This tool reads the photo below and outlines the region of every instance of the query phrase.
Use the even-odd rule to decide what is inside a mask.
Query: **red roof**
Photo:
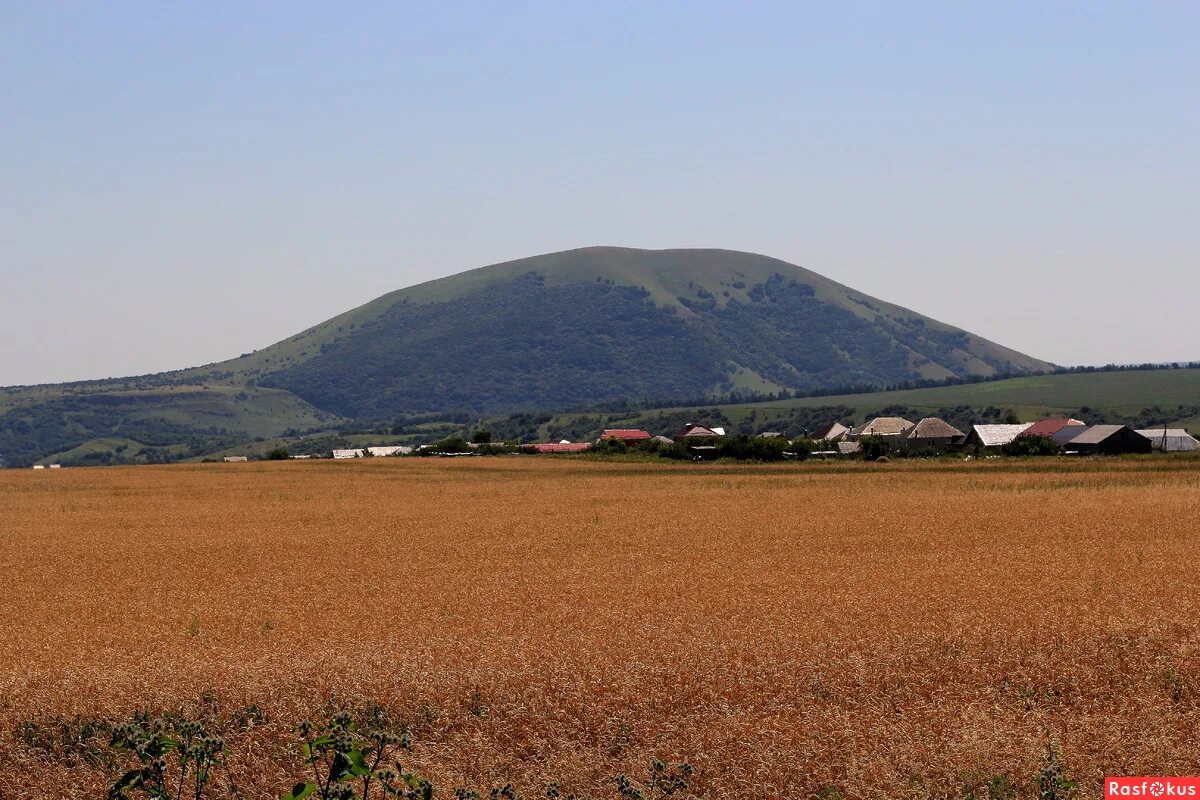
[[[530,445],[536,452],[543,453],[560,453],[583,452],[591,447],[590,443],[585,442],[583,443],[542,443]]]
[[[1061,430],[1069,425],[1084,425],[1086,424],[1078,420],[1063,418],[1048,418],[1034,423],[1023,431],[1019,436],[1029,436],[1034,435],[1052,437]]]
[[[602,439],[618,439],[624,441],[629,441],[646,440],[651,438],[651,434],[646,431],[638,429],[607,429],[603,431]]]

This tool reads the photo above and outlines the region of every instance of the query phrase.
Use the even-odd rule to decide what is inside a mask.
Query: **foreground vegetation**
[[[1070,461],[1051,457],[1028,461],[792,464],[758,467],[537,459],[388,459],[0,473],[0,571],[12,576],[0,614],[0,785],[20,797],[97,797],[141,762],[133,749],[112,749],[113,725],[178,715],[222,741],[220,772],[246,797],[277,797],[314,778],[297,727],[347,710],[366,732],[373,713],[408,743],[400,765],[450,798],[455,790],[543,797],[552,783],[563,797],[620,798],[619,775],[649,796],[654,763],[690,766],[680,797],[1097,797],[1103,774],[1186,774],[1194,770],[1200,679],[1196,521],[1200,498],[1194,459],[1156,458]]]

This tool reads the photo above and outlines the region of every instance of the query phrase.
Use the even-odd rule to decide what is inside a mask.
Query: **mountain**
[[[489,266],[393,292],[262,350],[223,363],[136,378],[0,390],[0,457],[12,465],[69,451],[95,441],[119,441],[145,461],[197,455],[236,440],[423,414],[484,414],[579,407],[598,403],[724,395],[733,391],[770,392],[888,384],[912,380],[1046,371],[1052,365],[837,283],[804,268],[761,255],[721,250],[644,250],[595,246]]]

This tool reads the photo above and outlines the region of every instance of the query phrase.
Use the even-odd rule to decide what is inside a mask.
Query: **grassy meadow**
[[[724,466],[543,458],[387,459],[0,472],[0,572],[6,583],[0,614],[0,797],[99,797],[129,761],[107,747],[110,725],[140,711],[182,710],[207,718],[225,737],[228,770],[244,797],[279,797],[305,770],[293,734],[298,722],[336,708],[384,707],[413,737],[404,766],[435,782],[438,798],[508,783],[525,798],[543,797],[551,781],[580,798],[617,798],[619,773],[644,782],[652,758],[693,766],[683,798],[1034,798],[1047,774],[1077,782],[1074,797],[1097,797],[1105,774],[1196,774],[1200,749],[1200,459],[1161,457],[1124,459]]]

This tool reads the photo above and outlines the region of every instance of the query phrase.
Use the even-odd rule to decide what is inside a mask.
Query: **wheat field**
[[[401,459],[0,472],[0,797],[98,797],[112,780],[114,764],[57,731],[80,719],[118,721],[138,710],[183,708],[226,718],[251,705],[264,713],[259,724],[227,736],[229,767],[247,797],[277,797],[301,769],[292,735],[296,723],[334,705],[381,704],[407,723],[414,741],[407,763],[440,787],[514,784],[529,799],[552,780],[583,797],[614,797],[614,774],[637,775],[653,757],[695,767],[687,796],[709,798],[984,798],[997,777],[1026,798],[1053,742],[1081,797],[1098,797],[1103,775],[1200,773],[1200,460],[1173,459],[744,466],[659,464],[520,457],[463,460]]]

